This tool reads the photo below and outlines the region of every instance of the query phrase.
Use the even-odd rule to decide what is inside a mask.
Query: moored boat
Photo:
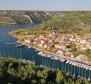
[[[20,44],[15,47],[24,47],[25,45]]]

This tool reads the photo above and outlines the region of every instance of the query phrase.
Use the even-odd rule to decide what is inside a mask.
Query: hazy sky
[[[91,0],[0,0],[0,10],[21,10],[19,9],[24,10],[91,10]]]

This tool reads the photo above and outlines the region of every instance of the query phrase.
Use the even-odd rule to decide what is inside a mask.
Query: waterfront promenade
[[[64,56],[60,56],[57,54],[51,52],[45,51],[44,50],[34,46],[29,47],[31,48],[32,47],[33,48],[41,52],[43,52],[39,54],[41,55],[45,54],[46,57],[49,57],[53,59],[62,61],[66,61],[66,63],[69,63],[75,66],[77,66],[87,69],[91,70],[91,65],[87,64],[77,61],[74,59]],[[25,43],[21,43],[24,45],[28,46],[28,47],[30,46]]]
[[[91,78],[91,65],[90,65],[83,63],[80,62],[73,59],[68,58],[63,56],[60,56],[56,54],[46,51],[43,50],[37,47],[28,45],[25,43],[20,43],[27,46],[30,48],[32,48],[36,49],[36,50],[41,57],[41,60],[40,57],[36,56],[37,57],[33,56],[33,60],[36,61],[37,58],[37,62],[41,65],[41,64],[47,67],[54,68],[54,69],[58,69],[58,68],[63,71],[67,73],[68,73],[73,76],[74,74],[77,78],[78,77],[84,78],[90,80]]]

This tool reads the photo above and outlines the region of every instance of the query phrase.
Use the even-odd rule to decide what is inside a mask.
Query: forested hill
[[[51,30],[53,26],[53,29],[59,32],[67,33],[72,32],[84,33],[85,32],[91,32],[91,12],[89,11],[84,11],[86,12],[80,11],[81,12],[77,11],[71,11],[67,12],[63,11],[65,12],[61,11],[14,11],[16,10],[12,11],[8,10],[6,11],[2,11],[1,9],[0,14],[0,24],[19,24],[34,23],[42,23],[36,27],[37,29],[46,30]]]
[[[53,18],[48,21],[44,22],[36,27],[37,29],[42,30],[52,30],[53,29],[58,32],[67,33],[73,32],[80,33],[86,33],[91,32],[91,12],[60,12],[56,14]]]
[[[12,11],[6,10],[8,11],[1,10],[0,13],[0,24],[20,24],[33,23],[42,23],[40,22],[45,21],[51,18],[51,17],[55,15],[56,14],[52,12],[48,12],[46,11],[47,12],[39,11],[14,11],[16,10]]]
[[[30,61],[30,62],[15,59],[11,58],[10,59],[6,58],[0,58],[0,84],[91,84],[91,81],[86,80],[82,80],[76,77],[75,78],[71,76],[66,74],[58,69],[56,70],[51,69],[42,67],[38,65],[34,64]]]

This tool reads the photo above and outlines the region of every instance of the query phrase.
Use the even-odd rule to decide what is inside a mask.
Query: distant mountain
[[[14,11],[16,10],[12,11],[9,10],[5,11],[0,11],[0,24],[19,24],[34,23],[42,23],[35,27],[38,29],[45,30],[52,30],[52,26],[54,30],[58,32],[68,33],[73,32],[83,33],[85,32],[89,33],[87,32],[91,32],[91,12],[89,11],[84,12],[82,11],[68,11],[70,12],[64,11]]]
[[[55,15],[55,13],[49,12],[45,11],[47,12],[39,11],[14,11],[16,10],[12,11],[2,11],[1,9],[0,14],[0,24],[20,24],[33,23],[42,23],[40,22],[45,21],[51,18],[53,18],[51,17]]]

